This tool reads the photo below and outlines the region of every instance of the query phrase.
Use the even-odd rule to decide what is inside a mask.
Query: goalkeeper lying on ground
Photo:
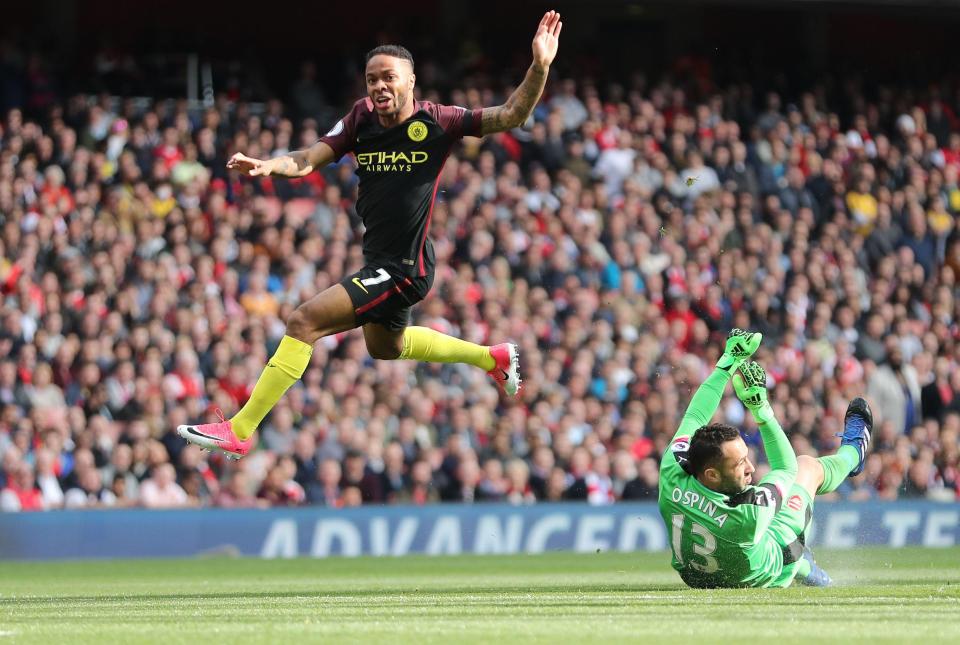
[[[856,398],[848,405],[839,453],[816,459],[806,456],[796,457],[767,400],[766,375],[759,363],[744,363],[760,346],[761,334],[734,330],[729,335],[725,350],[714,371],[697,390],[660,465],[659,508],[671,537],[672,565],[690,587],[788,587],[794,579],[813,586],[829,586],[831,578],[817,566],[804,543],[804,533],[810,522],[814,495],[834,491],[846,477],[861,473],[872,427],[872,414],[863,398]],[[742,372],[734,377],[734,389],[758,424],[771,472],[756,485],[752,485],[753,466],[748,457],[748,450],[736,427],[710,422],[722,398],[726,384],[738,369]]]

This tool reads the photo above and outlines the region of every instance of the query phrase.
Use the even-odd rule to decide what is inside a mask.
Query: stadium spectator
[[[409,483],[406,488],[396,495],[396,502],[418,505],[437,502],[441,499],[439,493],[433,483],[433,476],[430,464],[424,460],[418,460],[411,465]]]
[[[508,483],[505,500],[510,503],[516,505],[532,504],[536,502],[536,497],[529,482],[529,467],[522,459],[514,458],[506,465],[507,485]]]
[[[383,500],[388,503],[393,503],[404,491],[408,481],[403,450],[398,442],[390,442],[384,450],[383,463],[383,470],[379,473],[380,489],[383,495]]]
[[[340,483],[342,475],[342,469],[338,460],[328,457],[321,462],[317,472],[317,479],[308,486],[306,493],[306,498],[309,504],[332,507],[339,507],[341,499],[341,492]]]
[[[40,490],[36,487],[32,468],[26,463],[18,462],[8,474],[6,486],[0,492],[0,509],[7,512],[26,511],[39,511],[44,510],[43,496]]]
[[[259,499],[250,492],[247,475],[241,470],[236,470],[229,475],[226,485],[214,496],[213,505],[228,508],[241,508],[270,507],[270,501],[263,499]]]
[[[357,486],[347,486],[343,491],[341,499],[341,507],[360,507],[363,503],[362,492]]]
[[[878,403],[881,418],[891,423],[898,432],[906,432],[920,421],[921,390],[914,365],[904,363],[902,351],[897,336],[888,336],[885,342],[886,362],[876,368],[868,383],[866,394]]]
[[[78,509],[108,507],[114,506],[118,500],[111,488],[106,488],[98,471],[92,467],[85,467],[78,474],[76,486],[67,490],[64,496],[64,508],[71,509]]]
[[[345,490],[349,487],[356,487],[361,493],[363,503],[380,503],[384,499],[379,476],[368,468],[366,455],[358,450],[349,450],[346,455],[344,461],[343,474],[340,484],[341,489]]]
[[[445,502],[471,503],[489,500],[488,495],[494,495],[494,491],[488,491],[478,488],[481,481],[481,471],[475,455],[470,454],[464,454],[458,460],[448,484],[440,493],[441,500]]]
[[[296,467],[291,470],[290,465],[281,461],[269,469],[256,496],[259,500],[263,500],[270,506],[294,506],[303,503],[306,498],[306,494],[300,485],[292,479]]]
[[[117,444],[110,455],[110,462],[102,468],[103,483],[113,490],[118,487],[117,480],[123,480],[122,489],[126,498],[137,499],[140,481],[132,471],[133,461],[133,451],[128,444]]]
[[[189,502],[187,494],[176,481],[176,474],[172,465],[168,463],[160,463],[153,467],[151,476],[142,482],[139,493],[141,504],[147,508],[170,508],[187,506]]]

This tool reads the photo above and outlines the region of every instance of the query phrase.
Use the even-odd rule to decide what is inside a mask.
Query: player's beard
[[[395,93],[396,110],[391,114],[400,114],[404,108],[408,100],[409,95],[406,93]]]
[[[731,496],[739,494],[746,490],[747,485],[733,478],[724,478],[718,487],[718,492]]]
[[[380,108],[375,98],[371,97],[375,106],[377,114],[385,118],[390,118],[398,116],[402,111],[406,104],[408,99],[408,94],[404,93],[391,93],[393,105],[392,107],[388,105],[387,109]]]

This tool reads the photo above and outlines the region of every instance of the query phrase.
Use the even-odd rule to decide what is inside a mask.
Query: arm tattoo
[[[504,105],[485,109],[482,112],[481,130],[484,135],[496,132],[505,131],[515,127],[509,123],[507,107]]]
[[[503,131],[522,125],[529,117],[541,96],[547,79],[548,69],[541,68],[531,65],[523,81],[503,105],[484,109],[482,113],[482,135]]]
[[[277,160],[275,170],[276,174],[288,176],[296,172],[296,168],[289,157],[282,157]]]
[[[303,176],[310,173],[312,170],[307,161],[305,153],[301,151],[297,151],[274,159],[273,162],[275,165],[271,173],[276,175],[294,178]]]

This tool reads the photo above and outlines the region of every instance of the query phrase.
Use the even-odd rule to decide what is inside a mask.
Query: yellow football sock
[[[235,434],[243,441],[252,435],[268,412],[272,409],[290,386],[300,379],[309,363],[313,349],[311,345],[286,335],[282,339],[275,353],[262,372],[253,390],[249,399],[239,412],[230,420]]]
[[[452,337],[428,328],[414,326],[405,329],[403,339],[403,350],[398,358],[428,362],[449,363],[464,363],[476,366],[486,371],[492,370],[496,364],[487,347]]]

